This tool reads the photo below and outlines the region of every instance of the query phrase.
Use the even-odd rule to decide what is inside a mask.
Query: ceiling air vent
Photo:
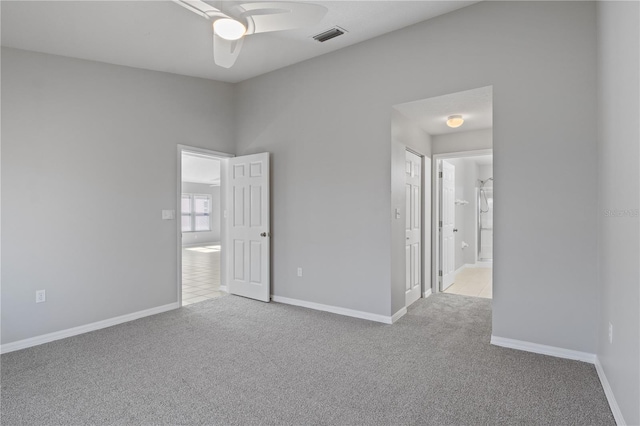
[[[334,38],[342,35],[346,33],[346,30],[336,26],[336,27],[330,29],[314,36],[313,37],[316,41],[323,42],[327,41]]]

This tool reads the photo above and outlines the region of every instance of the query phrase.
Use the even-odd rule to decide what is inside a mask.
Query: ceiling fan
[[[174,2],[195,13],[213,22],[213,46],[214,60],[217,65],[226,68],[232,67],[238,57],[245,36],[260,33],[293,29],[315,24],[323,18],[327,11],[325,7],[309,3],[271,1],[236,4],[231,6],[224,12],[200,0],[173,0]]]

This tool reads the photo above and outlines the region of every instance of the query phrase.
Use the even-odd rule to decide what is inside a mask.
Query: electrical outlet
[[[302,277],[303,275],[303,271],[301,267],[298,267],[297,270],[297,275],[298,277]]]
[[[612,344],[613,336],[613,326],[610,322],[609,324],[608,333],[609,343]]]
[[[175,210],[162,210],[162,220],[174,220],[175,218]]]
[[[45,290],[37,290],[36,293],[36,303],[41,303],[46,301],[46,294]]]

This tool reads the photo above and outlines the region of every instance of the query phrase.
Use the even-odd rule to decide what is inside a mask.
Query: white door
[[[270,237],[269,152],[232,158],[228,159],[227,195],[228,251],[228,284],[230,293],[267,302],[270,302]]]
[[[422,219],[421,215],[422,195],[422,157],[406,150],[406,196],[405,219],[406,241],[405,251],[406,273],[406,287],[405,302],[407,307],[420,298],[422,279],[422,242],[421,229]]]
[[[441,291],[445,290],[454,282],[455,274],[455,240],[454,236],[455,216],[455,166],[447,161],[442,161],[441,192],[441,209],[440,213],[441,227],[441,269],[442,273],[441,286]]]

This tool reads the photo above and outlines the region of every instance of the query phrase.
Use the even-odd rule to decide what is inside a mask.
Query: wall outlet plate
[[[302,277],[303,276],[303,272],[301,267],[298,267],[297,270],[297,275],[298,277]]]
[[[36,303],[41,303],[46,301],[46,291],[44,290],[37,290],[36,293]]]

